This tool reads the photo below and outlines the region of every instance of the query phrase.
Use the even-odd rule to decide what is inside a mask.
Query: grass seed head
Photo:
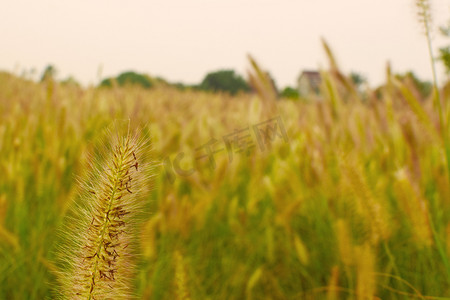
[[[128,299],[133,296],[131,283],[134,268],[136,228],[143,206],[142,197],[145,193],[150,174],[149,165],[146,161],[146,156],[148,149],[148,142],[137,133],[131,133],[128,125],[124,128],[117,124],[107,135],[110,140],[101,144],[102,148],[89,162],[91,171],[81,183],[81,194],[78,205],[72,213],[71,219],[67,226],[67,239],[72,239],[63,250],[61,254],[69,270],[61,275],[62,288],[62,297],[70,299]]]

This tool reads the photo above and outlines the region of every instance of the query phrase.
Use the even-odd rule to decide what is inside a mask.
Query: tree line
[[[144,89],[150,89],[156,86],[169,86],[181,90],[196,90],[217,93],[227,93],[231,95],[235,95],[241,93],[248,93],[252,92],[252,87],[243,77],[231,69],[222,69],[207,73],[204,78],[199,84],[189,85],[182,83],[171,83],[160,77],[152,77],[148,75],[130,71],[123,72],[114,77],[109,77],[104,79],[98,84],[98,88],[110,88],[116,86],[125,86],[129,85],[138,86]],[[395,75],[401,80],[409,78],[423,97],[427,97],[431,93],[432,85],[429,81],[423,81],[411,71],[407,72]],[[271,79],[274,89],[280,98],[299,99],[300,96],[298,88],[289,86],[279,90],[273,77],[268,74]],[[351,72],[348,76],[352,83],[359,89],[367,83],[366,77],[356,72]],[[41,76],[41,82],[55,79],[57,72],[56,68],[52,65],[48,65],[44,70]],[[79,86],[79,84],[72,76],[61,81],[62,84]]]

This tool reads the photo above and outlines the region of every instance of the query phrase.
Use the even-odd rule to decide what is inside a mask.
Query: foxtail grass
[[[133,276],[136,259],[136,246],[137,226],[142,218],[143,199],[150,174],[150,164],[145,161],[148,148],[148,140],[140,137],[138,133],[132,133],[128,125],[125,131],[117,124],[107,135],[108,141],[102,144],[93,157],[88,159],[89,167],[89,173],[81,183],[80,197],[70,215],[63,234],[66,241],[59,254],[66,269],[60,275],[61,288],[59,293],[62,299],[128,299],[133,298]]]
[[[356,294],[357,292],[357,299],[374,299],[375,294],[376,290],[376,279],[375,272],[376,268],[375,263],[375,255],[373,252],[372,248],[369,244],[365,244],[356,248],[357,279]]]
[[[248,55],[248,59],[251,65],[251,70],[248,71],[248,79],[249,83],[257,93],[263,103],[264,111],[266,117],[269,117],[277,111],[276,101],[278,96],[274,83],[268,72],[264,71],[258,64],[254,58],[250,55]]]
[[[190,300],[190,299],[187,282],[187,275],[185,269],[185,265],[183,255],[178,251],[177,250],[174,254],[175,270],[175,278],[177,297],[178,300]]]
[[[439,124],[447,170],[447,179],[450,183],[450,136],[447,129],[448,129],[449,119],[444,113],[447,106],[445,102],[441,104],[441,99],[438,87],[438,83],[435,58],[433,51],[432,38],[431,36],[432,32],[431,26],[433,18],[431,12],[431,0],[417,0],[415,1],[418,17],[418,21],[422,24],[427,42],[428,49],[433,78],[433,97],[435,108],[436,108],[439,120]],[[440,238],[432,222],[430,221],[436,244],[447,272],[447,282],[450,282],[450,264],[449,262]]]
[[[418,20],[422,25],[424,30],[425,37],[426,37],[432,72],[433,80],[433,98],[435,107],[436,107],[439,119],[439,124],[443,142],[444,144],[446,161],[447,165],[447,175],[450,183],[450,137],[448,133],[448,126],[449,122],[448,115],[446,116],[446,111],[447,103],[442,103],[438,86],[438,82],[436,68],[436,60],[434,55],[432,42],[431,31],[432,18],[431,9],[431,5],[430,0],[416,0],[415,2],[417,10]]]

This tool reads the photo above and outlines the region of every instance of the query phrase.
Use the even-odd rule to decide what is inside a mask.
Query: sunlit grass
[[[0,74],[0,299],[42,299],[54,297],[52,290],[59,287],[55,276],[61,266],[55,263],[55,250],[60,242],[56,234],[76,197],[77,179],[86,172],[86,162],[98,136],[117,119],[130,119],[151,135],[154,156],[160,163],[154,187],[145,194],[150,219],[140,228],[139,265],[133,288],[134,293],[145,299],[368,299],[400,299],[436,297],[450,297],[450,277],[447,260],[450,254],[450,191],[443,138],[449,134],[439,124],[439,113],[433,108],[432,99],[416,99],[408,83],[394,80],[389,74],[380,100],[369,92],[364,101],[336,68],[324,74],[323,101],[307,103],[279,100],[274,107],[266,89],[258,95],[231,96],[190,91],[181,92],[167,87],[145,90],[135,87],[100,89],[63,86],[49,81],[39,84],[22,80],[7,74]],[[262,151],[253,126],[279,116],[288,137],[287,141],[278,134]],[[223,137],[247,128],[254,147],[241,152],[228,152]],[[203,146],[215,138],[215,149],[225,149],[214,155],[214,169],[207,158],[195,159],[206,154]],[[193,168],[192,174],[183,177],[173,163],[179,153],[185,154],[179,164],[184,171]],[[449,94],[441,93],[442,101],[448,101]]]

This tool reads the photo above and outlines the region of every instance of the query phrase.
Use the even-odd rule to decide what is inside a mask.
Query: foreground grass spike
[[[118,133],[111,141],[105,144],[106,148],[99,158],[90,162],[91,173],[86,182],[82,183],[83,195],[74,215],[70,223],[68,233],[73,236],[73,241],[68,243],[68,247],[62,251],[66,253],[65,261],[70,270],[62,276],[63,291],[63,299],[129,299],[133,297],[131,284],[133,275],[134,242],[138,215],[143,202],[141,198],[148,176],[146,172],[145,153],[147,143],[136,135],[132,135],[128,128],[126,133],[122,135]]]

